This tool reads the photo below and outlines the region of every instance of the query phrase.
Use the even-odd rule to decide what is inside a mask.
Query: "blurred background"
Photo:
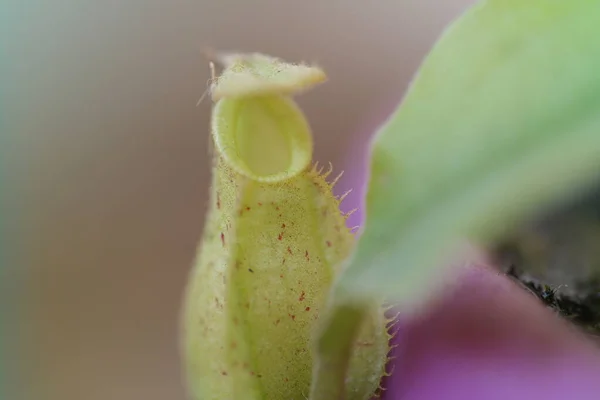
[[[2,53],[4,112],[3,157],[6,188],[3,192],[7,253],[0,273],[3,327],[0,353],[7,384],[2,399],[95,400],[185,400],[178,350],[179,309],[183,290],[203,224],[210,175],[207,153],[210,101],[195,105],[207,86],[210,71],[200,51],[207,46],[224,50],[259,51],[293,61],[317,62],[327,70],[331,81],[299,99],[313,126],[316,141],[315,158],[348,172],[338,188],[341,192],[355,184],[351,177],[361,173],[366,140],[398,103],[415,69],[445,25],[473,1],[469,0],[403,0],[399,1],[325,0],[286,1],[268,0],[102,0],[2,1]],[[358,201],[356,192],[345,204],[349,208]]]

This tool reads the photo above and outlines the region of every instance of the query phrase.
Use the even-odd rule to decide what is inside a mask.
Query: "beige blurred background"
[[[352,172],[358,168],[365,141],[398,102],[418,64],[444,26],[472,1],[468,0],[301,0],[170,0],[80,0],[28,1],[10,0],[3,6],[10,20],[5,31],[9,81],[4,85],[8,108],[8,141],[4,149],[8,160],[11,254],[13,260],[0,278],[17,293],[8,304],[19,313],[10,324],[8,361],[11,379],[9,399],[90,400],[139,400],[185,399],[178,352],[178,313],[182,292],[201,230],[207,197],[209,173],[207,156],[209,100],[196,107],[196,102],[205,89],[209,73],[200,51],[206,46],[228,50],[261,51],[293,61],[316,61],[329,72],[330,82],[300,99],[316,135],[316,158]],[[347,177],[340,189],[353,185]]]

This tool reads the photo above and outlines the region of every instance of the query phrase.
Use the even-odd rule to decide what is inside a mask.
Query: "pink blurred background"
[[[14,261],[3,274],[16,294],[9,301],[19,313],[11,317],[8,362],[12,378],[7,399],[140,400],[184,399],[178,350],[178,314],[183,289],[203,223],[210,171],[207,157],[209,100],[196,107],[210,74],[200,51],[206,46],[227,50],[260,51],[295,61],[316,61],[327,70],[331,82],[299,99],[311,122],[316,136],[316,159],[346,170],[348,176],[361,172],[365,141],[399,101],[415,69],[445,25],[472,1],[468,0],[421,0],[387,1],[341,0],[318,1],[234,0],[160,1],[156,0],[106,1],[69,0],[13,2],[8,6],[8,86],[8,203],[14,207],[10,228]],[[357,202],[356,194],[345,203],[348,208]],[[337,190],[350,187],[347,178]]]

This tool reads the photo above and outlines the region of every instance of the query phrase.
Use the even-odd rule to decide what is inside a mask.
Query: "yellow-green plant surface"
[[[341,269],[342,262],[351,252],[355,236],[345,227],[345,216],[339,212],[340,199],[332,195],[332,184],[327,179],[332,169],[323,174],[312,163],[312,136],[308,123],[291,96],[325,80],[325,74],[318,67],[287,64],[277,59],[258,54],[241,55],[233,54],[221,58],[226,69],[213,84],[211,90],[215,103],[211,124],[213,148],[213,178],[207,220],[196,263],[190,275],[183,313],[183,350],[188,383],[193,397],[198,400],[233,399],[303,400],[308,398],[312,376],[315,329],[333,283]],[[349,373],[344,387],[348,399],[367,400],[377,391],[387,358],[389,336],[381,302],[374,299],[360,325],[360,332],[354,341]]]

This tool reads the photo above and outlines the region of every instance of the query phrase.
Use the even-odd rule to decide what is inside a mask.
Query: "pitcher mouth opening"
[[[313,143],[310,128],[302,112],[291,98],[273,95],[221,99],[215,106],[212,121],[212,134],[216,149],[230,165],[237,172],[251,179],[266,182],[275,182],[291,178],[306,169],[311,164]]]

